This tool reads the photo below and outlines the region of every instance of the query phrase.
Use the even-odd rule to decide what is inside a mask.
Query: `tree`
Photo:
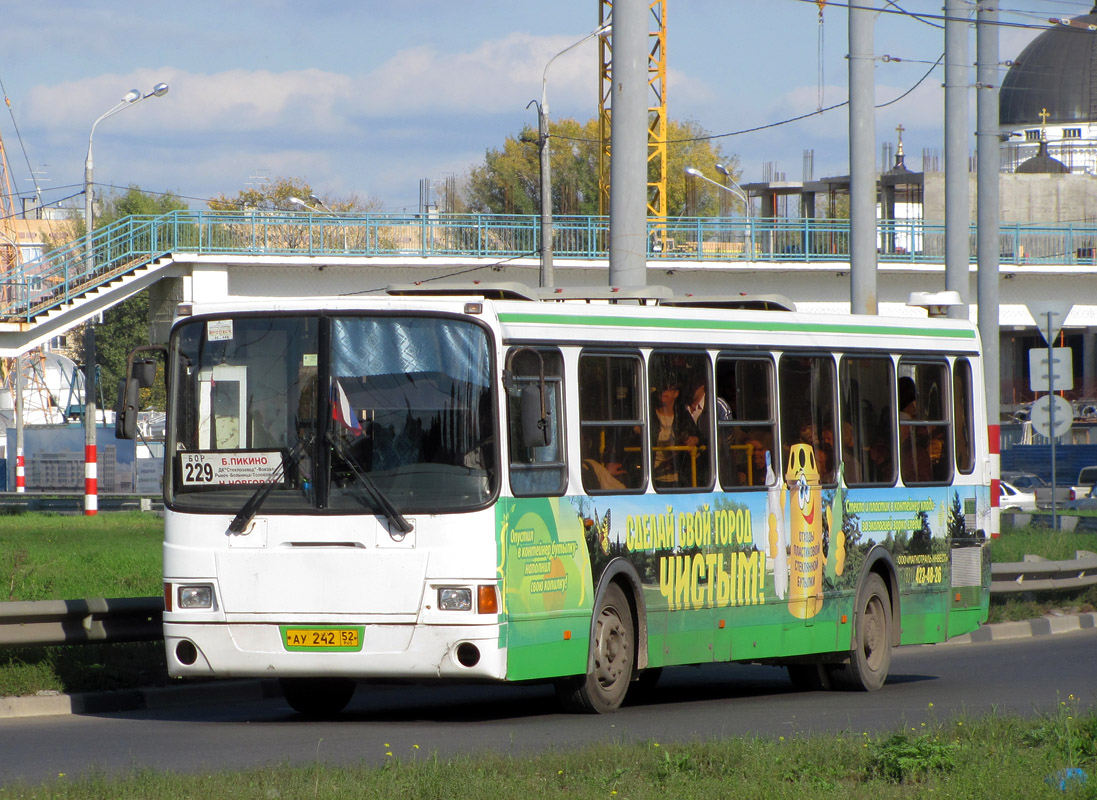
[[[222,194],[208,201],[209,209],[216,211],[251,210],[264,211],[291,211],[298,212],[307,210],[292,202],[290,198],[297,198],[323,211],[338,212],[367,212],[381,210],[381,201],[376,198],[361,199],[356,193],[341,199],[322,200],[319,205],[310,200],[314,195],[310,184],[304,179],[289,177],[277,177],[256,187],[240,190],[234,197]]]
[[[102,323],[96,328],[96,362],[99,366],[102,391],[108,406],[114,406],[117,382],[124,377],[128,354],[134,347],[149,344],[149,300],[147,291],[142,291],[104,312]],[[126,192],[105,197],[94,224],[96,228],[103,227],[125,217],[135,215],[161,215],[176,210],[187,210],[187,204],[172,193],[149,193],[131,185]],[[153,390],[143,390],[142,404],[163,408],[165,399],[163,379],[156,381]]]
[[[518,135],[506,137],[501,149],[488,149],[483,163],[471,169],[464,184],[463,200],[469,211],[491,213],[536,214],[540,209],[540,158],[538,134],[535,128],[526,125]],[[554,214],[595,215],[599,213],[598,187],[599,153],[600,146],[597,117],[582,123],[567,118],[552,121],[550,127],[550,162]],[[686,203],[686,167],[694,167],[718,180],[714,165],[721,162],[738,179],[738,156],[723,154],[718,145],[698,123],[669,121],[667,139],[667,216],[682,216]],[[720,210],[720,188],[692,178],[700,184],[698,213],[713,215]],[[649,180],[654,179],[655,165],[649,163]]]

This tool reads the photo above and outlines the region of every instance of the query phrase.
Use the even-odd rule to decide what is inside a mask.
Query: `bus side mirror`
[[[550,445],[550,433],[547,412],[543,415],[542,410],[544,406],[543,397],[544,383],[540,388],[531,386],[523,387],[521,395],[521,419],[524,444],[529,447],[541,447]]]
[[[115,437],[119,439],[133,440],[136,436],[137,413],[139,402],[139,381],[133,377],[128,379],[120,379],[118,385],[118,397],[116,411]]]
[[[140,388],[150,388],[155,384],[156,362],[150,359],[134,361],[132,371],[132,377],[136,379],[137,383]]]

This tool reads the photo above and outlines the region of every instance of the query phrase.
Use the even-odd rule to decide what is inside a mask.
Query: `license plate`
[[[283,642],[286,650],[293,651],[324,650],[329,651],[361,651],[362,627],[342,628],[312,627],[281,627]]]

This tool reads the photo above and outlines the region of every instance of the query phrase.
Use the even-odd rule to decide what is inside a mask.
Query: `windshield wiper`
[[[292,451],[287,451],[279,463],[264,482],[260,484],[253,494],[236,515],[228,527],[230,533],[239,534],[244,532],[251,523],[254,517],[273,489],[284,480],[286,471],[286,462],[290,461],[299,466],[299,461],[296,454],[300,447],[299,441]]]
[[[359,484],[366,490],[376,507],[380,508],[392,526],[396,527],[403,534],[410,533],[413,529],[412,524],[407,520],[386,495],[368,475],[362,470],[361,466],[341,441],[330,433],[325,436],[339,457],[344,461]]]

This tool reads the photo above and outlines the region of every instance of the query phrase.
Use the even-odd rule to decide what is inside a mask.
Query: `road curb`
[[[172,708],[201,703],[252,702],[281,695],[277,680],[218,681],[129,690],[75,694],[71,695],[53,692],[21,697],[0,697],[0,719],[79,714],[89,714]],[[1031,620],[984,625],[974,632],[956,637],[945,643],[949,645],[998,641],[1058,634],[1097,628],[1097,611],[1072,615],[1051,615]]]
[[[1072,632],[1080,630],[1097,628],[1097,612],[1088,612],[1074,615],[1050,615],[1026,621],[997,623],[983,626],[971,633],[962,635],[949,640],[948,644],[976,643],[1050,635]]]

